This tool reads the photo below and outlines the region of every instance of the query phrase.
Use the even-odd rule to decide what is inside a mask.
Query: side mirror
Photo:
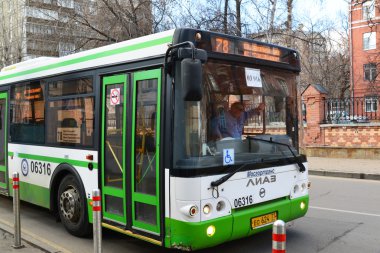
[[[184,100],[187,101],[200,101],[202,98],[202,64],[200,59],[184,58],[181,63],[181,78],[183,90]]]

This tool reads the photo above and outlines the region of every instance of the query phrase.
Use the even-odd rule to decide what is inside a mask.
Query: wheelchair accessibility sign
[[[234,163],[234,149],[223,149],[223,163],[224,167],[226,165],[233,165]]]

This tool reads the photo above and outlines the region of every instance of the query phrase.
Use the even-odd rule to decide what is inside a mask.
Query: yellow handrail
[[[119,167],[120,170],[123,174],[123,171],[122,166],[121,166],[119,161],[118,160],[118,159],[111,146],[109,142],[110,141],[106,141],[107,144],[116,162]]]

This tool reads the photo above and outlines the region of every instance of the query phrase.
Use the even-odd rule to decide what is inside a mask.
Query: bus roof
[[[205,49],[211,53],[220,53],[231,56],[239,57],[239,60],[252,61],[262,61],[258,64],[270,64],[277,67],[300,71],[299,60],[298,53],[294,50],[261,42],[218,33],[188,28],[180,28],[145,36],[118,43],[113,44],[57,58],[51,57],[42,57],[15,64],[4,68],[0,73],[0,85],[28,80],[53,76],[76,71],[81,71],[146,59],[152,57],[158,57],[164,55],[170,43],[178,43],[186,41],[192,41],[199,48]],[[198,33],[205,35],[199,40],[196,39]]]
[[[55,75],[75,71],[88,69],[133,61],[150,57],[159,56],[165,54],[168,44],[172,42],[173,36],[175,29],[163,32],[137,38],[122,42],[85,51],[58,58],[44,57],[34,59],[6,67],[0,73],[0,85],[10,83]]]

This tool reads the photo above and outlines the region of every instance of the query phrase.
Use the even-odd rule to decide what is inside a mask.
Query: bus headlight
[[[306,206],[305,202],[303,200],[300,204],[301,211],[302,210],[304,210]]]
[[[211,212],[211,205],[210,204],[206,204],[203,208],[203,213],[207,215]]]
[[[215,226],[211,225],[207,228],[206,232],[207,234],[207,236],[211,237],[215,234],[216,230]]]

